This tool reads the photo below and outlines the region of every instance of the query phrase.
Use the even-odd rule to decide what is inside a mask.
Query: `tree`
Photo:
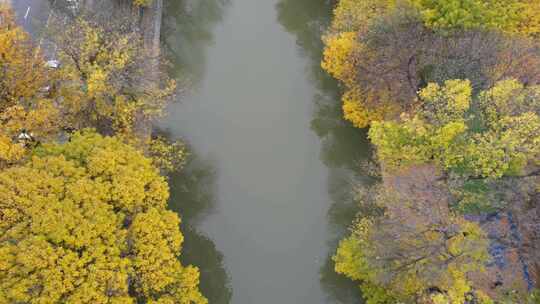
[[[431,28],[447,30],[450,29],[468,29],[473,28],[496,29],[504,32],[517,33],[528,35],[536,35],[540,32],[538,27],[540,7],[537,2],[528,0],[422,0],[411,0],[419,10],[426,25]]]
[[[333,32],[358,32],[359,30],[364,29],[368,26],[371,20],[384,14],[395,6],[396,2],[395,0],[385,0],[381,1],[373,0],[360,1],[352,0],[339,0],[334,11],[334,16],[331,28]]]
[[[524,0],[520,2],[521,8],[520,21],[517,27],[514,31],[520,33],[526,33],[524,34],[538,38],[540,31],[540,20],[538,12],[540,11],[540,4],[538,1],[530,0]]]
[[[7,107],[17,104],[21,100],[27,100],[36,96],[41,88],[46,85],[47,77],[46,69],[39,54],[33,46],[29,36],[23,29],[16,25],[13,13],[9,7],[0,5],[0,107],[1,112]]]
[[[19,162],[27,155],[31,147],[40,141],[54,138],[58,133],[59,129],[57,124],[59,117],[59,113],[50,100],[44,99],[39,99],[37,104],[31,104],[27,107],[19,105],[9,107],[0,113],[0,168]],[[32,138],[19,138],[25,135]]]
[[[537,1],[531,0],[386,0],[382,1],[374,0],[355,1],[351,0],[340,0],[334,12],[333,29],[339,31],[357,31],[363,27],[368,26],[374,17],[380,16],[405,6],[413,6],[421,16],[424,24],[432,29],[445,31],[452,30],[487,29],[533,36],[537,35],[540,31],[538,14],[540,10],[540,6]]]
[[[57,131],[58,112],[50,98],[42,91],[53,78],[45,67],[45,63],[39,51],[32,44],[29,35],[16,25],[12,12],[7,6],[0,6],[0,168],[21,160],[27,153],[26,144],[20,142],[18,138],[23,130],[32,135],[35,140],[45,140],[51,138]]]
[[[62,108],[67,127],[77,129],[92,127],[103,133],[118,133],[130,138],[135,131],[145,126],[146,122],[162,114],[163,108],[175,93],[175,83],[164,74],[150,69],[149,65],[157,60],[143,47],[141,35],[131,24],[123,21],[113,21],[99,22],[99,18],[93,19],[83,15],[66,25],[59,21],[55,28],[59,29],[54,36],[58,47],[62,64],[60,71],[63,82],[59,93],[63,96]]]
[[[479,94],[478,98],[472,98],[469,81],[446,81],[443,87],[436,84],[430,84],[418,94],[422,101],[422,105],[415,117],[403,116],[401,123],[391,122],[374,122],[369,135],[376,147],[379,159],[386,165],[389,170],[412,165],[432,162],[444,169],[468,176],[495,179],[511,174],[520,174],[528,163],[535,160],[540,154],[540,119],[538,102],[536,98],[540,89],[538,86],[523,87],[519,82],[512,80],[499,82],[492,88]]]
[[[153,1],[154,0],[133,0],[134,4],[138,6],[145,7],[147,7],[151,5]]]
[[[415,5],[417,5],[423,18],[427,25],[433,28],[441,28],[445,29],[460,28],[476,28],[480,27],[487,28],[497,28],[503,30],[515,27],[518,20],[517,1],[485,0],[448,1],[430,0],[414,0]]]
[[[189,154],[184,143],[179,141],[171,142],[165,138],[160,136],[157,136],[150,141],[148,147],[148,154],[152,159],[154,166],[160,169],[165,174],[181,170],[187,162],[187,158]]]
[[[478,224],[466,220],[461,216],[453,213],[449,208],[450,196],[444,185],[436,182],[437,176],[428,165],[386,179],[384,185],[379,186],[372,197],[361,197],[361,204],[375,204],[386,211],[382,215],[365,217],[360,217],[353,225],[351,236],[342,241],[334,258],[337,272],[345,274],[353,279],[362,281],[362,288],[370,303],[386,303],[407,302],[422,303],[419,299],[426,296],[430,298],[438,294],[449,299],[448,303],[463,304],[468,294],[476,294],[477,299],[484,297],[480,291],[474,289],[474,285],[468,277],[469,273],[482,270],[484,264],[488,259],[486,236]]]
[[[169,193],[165,180],[146,157],[117,138],[100,136],[92,132],[87,131],[73,135],[70,141],[64,144],[45,144],[37,148],[31,160],[26,164],[12,167],[0,172],[0,303],[199,303],[208,303],[197,289],[199,274],[195,267],[181,265],[178,259],[182,242],[178,215],[165,209]]]
[[[358,127],[366,127],[373,121],[397,118],[402,111],[409,111],[418,99],[417,92],[430,82],[441,83],[450,79],[470,79],[475,90],[490,88],[497,81],[509,78],[515,78],[529,84],[538,84],[540,79],[538,47],[533,40],[522,35],[509,35],[501,31],[491,30],[475,27],[445,32],[435,31],[424,21],[421,8],[437,1],[426,1],[425,5],[416,0],[416,5],[406,2],[384,1],[380,2],[366,1],[341,1],[336,8],[333,26],[323,39],[326,44],[322,67],[345,85],[345,92],[342,99],[345,117]]]

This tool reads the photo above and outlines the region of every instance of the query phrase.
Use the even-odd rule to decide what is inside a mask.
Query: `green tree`
[[[453,29],[469,29],[474,28],[493,29],[511,33],[518,33],[526,35],[537,35],[540,29],[539,24],[540,19],[537,15],[540,11],[540,6],[537,1],[531,0],[407,0],[403,1],[397,0],[365,0],[361,1],[347,0],[340,0],[334,12],[333,29],[339,31],[356,31],[367,26],[375,18],[396,9],[400,9],[404,6],[413,6],[420,14],[424,23],[430,28],[446,30]]]
[[[424,21],[429,27],[437,29],[462,29],[477,28],[494,29],[506,32],[515,33],[519,33],[527,35],[534,35],[538,34],[538,16],[534,16],[540,12],[540,7],[537,2],[528,0],[417,0],[412,0],[412,2],[419,9]]]
[[[421,108],[414,117],[402,116],[402,123],[390,122],[380,122],[374,123],[369,133],[372,140],[376,147],[379,158],[390,169],[417,164],[434,162],[443,169],[474,177],[491,178],[499,178],[505,175],[520,174],[528,163],[536,160],[540,153],[540,109],[537,98],[540,86],[524,87],[516,81],[501,81],[492,88],[479,94],[478,98],[472,98],[470,83],[466,81],[447,81],[443,87],[432,83],[419,93],[422,101]]]
[[[45,144],[37,149],[31,160],[26,164],[9,168],[0,173],[0,303],[161,303],[208,303],[198,290],[199,271],[193,266],[182,266],[178,259],[183,238],[179,230],[179,219],[176,214],[165,209],[169,192],[165,180],[149,159],[117,138],[100,136],[92,132],[75,133],[66,144]]]

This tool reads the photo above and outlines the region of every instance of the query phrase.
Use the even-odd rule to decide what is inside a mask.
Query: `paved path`
[[[0,0],[10,2],[17,16],[17,22],[21,25],[35,38],[39,37],[42,33],[50,13],[49,1],[39,0],[18,0],[14,1],[10,0]]]
[[[22,26],[32,37],[38,44],[44,54],[46,60],[56,59],[56,47],[46,39],[46,29],[48,25],[48,21],[52,16],[52,12],[50,4],[50,1],[40,0],[0,0],[10,2],[16,14],[18,24]]]

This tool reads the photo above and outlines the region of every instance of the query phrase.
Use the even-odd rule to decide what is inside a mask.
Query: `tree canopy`
[[[536,86],[525,87],[515,80],[499,81],[493,88],[479,93],[478,97],[472,99],[470,82],[462,80],[452,80],[446,82],[444,86],[430,84],[419,93],[422,101],[421,107],[415,117],[403,116],[401,122],[375,122],[370,130],[370,137],[377,149],[378,157],[390,168],[434,162],[442,168],[470,176],[488,178],[499,178],[505,175],[521,175],[527,163],[536,161],[540,152],[540,108],[539,100],[540,87]]]
[[[485,233],[478,224],[467,220],[449,208],[450,196],[444,184],[437,185],[433,182],[437,177],[432,168],[425,166],[387,180],[385,186],[379,185],[367,195],[358,196],[359,203],[382,209],[382,213],[362,216],[353,224],[351,236],[342,240],[334,257],[336,271],[360,281],[367,303],[431,303],[418,300],[422,298],[444,297],[448,303],[463,304],[468,296],[476,298],[481,303],[488,303],[488,297],[475,287],[468,275],[474,271],[481,271],[488,260],[488,241]]]
[[[466,29],[475,28],[494,29],[512,33],[518,33],[528,35],[538,35],[540,30],[538,13],[540,12],[540,6],[537,1],[525,0],[418,0],[412,0],[412,3],[418,8],[423,19],[427,26],[436,29]]]
[[[417,10],[426,26],[436,30],[448,30],[457,29],[461,30],[474,28],[493,29],[511,33],[517,33],[527,35],[537,35],[540,31],[538,12],[540,12],[540,6],[537,1],[531,0],[382,0],[364,0],[360,1],[350,0],[340,0],[334,12],[333,30],[342,31],[356,31],[368,25],[370,21],[393,10],[411,6]]]
[[[359,199],[361,206],[369,202],[369,208],[362,208],[351,228],[351,235],[341,242],[334,258],[336,271],[360,282],[366,303],[429,303],[441,304],[486,303],[526,303],[531,283],[525,268],[523,278],[513,278],[504,288],[512,288],[512,296],[500,289],[497,281],[488,287],[477,278],[490,261],[494,244],[502,241],[507,251],[516,250],[519,261],[512,267],[520,268],[526,259],[536,263],[521,243],[487,230],[483,216],[506,214],[524,221],[513,226],[515,236],[526,232],[527,242],[535,242],[537,232],[529,233],[531,218],[528,214],[535,210],[538,200],[540,145],[540,54],[538,46],[540,2],[527,0],[342,0],[337,2],[331,27],[323,37],[325,45],[321,66],[343,85],[342,106],[344,118],[359,128],[369,127],[369,137],[375,148],[375,160],[380,166],[380,183],[371,187],[370,196]],[[502,274],[500,269],[490,268],[490,281]],[[366,209],[379,210],[376,214],[364,214]]]
[[[441,83],[451,79],[469,79],[475,89],[486,89],[499,80],[513,78],[531,84],[539,84],[539,69],[540,57],[535,39],[516,22],[515,28],[505,25],[504,20],[508,19],[515,20],[514,15],[521,15],[530,10],[539,10],[538,5],[532,2],[522,3],[518,1],[394,1],[355,1],[343,0],[338,3],[331,29],[324,37],[325,47],[322,67],[343,84],[345,89],[342,99],[344,116],[358,127],[366,127],[373,121],[397,118],[404,111],[409,111],[418,98],[417,92],[431,82]],[[479,15],[464,2],[475,2],[470,7],[478,7]],[[485,18],[491,18],[495,24],[491,27]]]
[[[16,25],[14,17],[10,9],[6,6],[0,5],[0,168],[20,160],[25,156],[26,152],[25,146],[16,140],[23,129],[30,133],[38,140],[50,139],[59,128],[57,124],[59,113],[52,100],[43,90],[49,83],[52,77],[45,67],[44,61],[38,49],[34,47],[28,34]]]
[[[59,71],[63,83],[58,92],[63,98],[62,106],[66,127],[76,129],[91,127],[97,128],[100,132],[111,133],[120,133],[127,137],[133,136],[134,132],[148,121],[160,116],[164,107],[175,92],[175,82],[165,74],[150,70],[149,63],[160,59],[152,57],[149,51],[144,48],[141,35],[129,22],[122,20],[99,22],[83,14],[65,26],[62,20],[57,24],[53,23],[58,30],[53,34],[59,53],[62,64]]]
[[[117,138],[101,136],[89,131],[75,134],[66,144],[46,144],[36,150],[31,160],[24,165],[14,166],[0,172],[0,303],[137,303],[143,301],[147,303],[208,303],[197,289],[199,274],[196,267],[181,265],[178,259],[183,238],[179,230],[179,219],[176,214],[165,209],[169,193],[166,181],[152,165],[150,160]]]

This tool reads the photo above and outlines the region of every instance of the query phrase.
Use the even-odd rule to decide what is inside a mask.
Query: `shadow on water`
[[[369,146],[365,132],[354,128],[342,119],[339,87],[336,82],[320,68],[322,49],[321,35],[329,24],[334,1],[322,0],[282,0],[277,4],[278,20],[287,31],[295,36],[299,53],[309,59],[306,74],[317,89],[313,97],[315,108],[310,128],[321,138],[321,161],[328,167],[329,175],[327,188],[331,199],[326,224],[331,234],[327,242],[329,250],[324,263],[319,271],[321,284],[327,296],[326,303],[338,303],[345,304],[362,302],[357,284],[334,272],[334,264],[331,258],[335,251],[338,241],[347,233],[347,229],[358,210],[351,196],[352,184],[364,178],[358,169],[358,164],[370,156]],[[198,266],[201,271],[201,289],[211,303],[230,303],[232,294],[229,277],[223,265],[223,257],[210,239],[197,231],[198,224],[214,209],[215,195],[215,165],[210,161],[193,157],[186,169],[182,172],[171,177],[171,207],[182,215],[183,220],[182,227],[185,238],[184,249],[182,259],[184,263]],[[229,0],[191,0],[177,1],[171,0],[165,2],[162,32],[164,51],[175,68],[172,75],[180,80],[188,74],[196,86],[206,70],[206,48],[213,43],[212,31],[215,25],[220,22],[229,3]]]
[[[359,164],[370,157],[370,148],[365,131],[355,128],[347,122],[343,120],[340,99],[340,89],[336,81],[320,68],[323,46],[321,37],[331,20],[331,13],[336,1],[322,0],[282,0],[277,5],[278,19],[287,31],[295,35],[299,52],[308,59],[307,73],[317,88],[317,92],[313,97],[315,108],[310,128],[321,138],[321,159],[329,170],[328,190],[331,200],[327,218],[331,237],[327,241],[329,248],[329,254],[320,270],[320,280],[330,303],[358,303],[362,301],[358,285],[347,278],[335,272],[332,257],[337,247],[338,241],[347,234],[347,229],[358,211],[358,207],[353,200],[351,191],[354,184],[366,180],[359,170]]]
[[[230,302],[232,295],[232,290],[230,286],[229,277],[223,265],[223,255],[217,249],[211,239],[197,231],[196,224],[212,211],[214,206],[215,180],[215,169],[211,161],[201,159],[192,155],[186,167],[181,172],[171,175],[171,195],[169,207],[180,214],[182,218],[182,231],[185,238],[181,260],[185,265],[190,264],[199,267],[201,274],[201,281],[200,286],[201,290],[211,303],[225,304]]]
[[[200,282],[200,288],[202,292],[208,299],[210,303],[223,304],[229,304],[233,295],[229,276],[223,264],[223,255],[216,247],[212,240],[197,230],[197,226],[209,214],[214,210],[215,196],[215,185],[216,167],[212,161],[198,157],[196,152],[190,146],[189,150],[191,154],[187,165],[181,172],[170,175],[171,196],[169,205],[171,209],[179,213],[182,219],[181,227],[184,237],[183,249],[181,259],[184,264],[189,264],[199,267],[201,275]],[[174,68],[170,70],[171,76],[181,81],[189,79],[195,86],[203,75],[205,68],[205,48],[213,42],[212,32],[213,28],[222,18],[229,0],[188,0],[178,1],[164,1],[164,11],[162,27],[162,49],[165,56]]]
[[[171,71],[176,78],[182,78],[189,74],[188,78],[196,83],[200,80],[204,73],[206,60],[204,51],[207,46],[213,43],[213,36],[212,31],[215,25],[222,20],[226,7],[230,4],[230,0],[170,0],[164,2],[164,12],[161,31],[162,43],[162,48],[165,54],[175,68]]]

